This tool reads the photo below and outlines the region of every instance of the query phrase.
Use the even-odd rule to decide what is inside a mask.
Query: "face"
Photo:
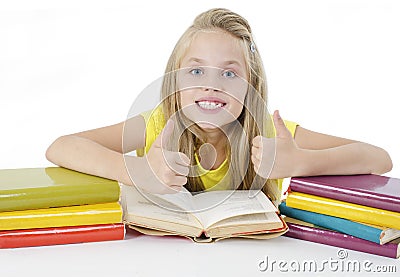
[[[185,56],[183,57],[178,75],[178,85],[180,92],[181,107],[185,115],[203,129],[216,129],[235,121],[241,113],[243,108],[243,104],[247,91],[248,84],[245,78],[247,74],[243,52],[239,39],[223,31],[198,32],[193,40]]]

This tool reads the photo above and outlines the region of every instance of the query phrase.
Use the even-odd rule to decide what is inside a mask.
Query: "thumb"
[[[173,132],[174,128],[174,122],[172,119],[168,119],[167,123],[166,124],[163,129],[159,135],[153,143],[154,148],[155,147],[162,148],[166,145],[167,140],[169,139]]]
[[[275,125],[276,133],[276,137],[283,138],[291,138],[292,136],[290,132],[287,128],[283,120],[280,115],[278,110],[276,110],[273,115],[274,127]]]

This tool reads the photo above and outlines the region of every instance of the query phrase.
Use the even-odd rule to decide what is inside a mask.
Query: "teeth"
[[[199,101],[201,102],[197,102],[197,103],[200,107],[204,109],[208,109],[210,110],[219,108],[223,106],[223,104],[222,103],[218,103],[206,101]]]

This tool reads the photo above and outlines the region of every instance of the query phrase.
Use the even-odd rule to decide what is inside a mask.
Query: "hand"
[[[132,164],[132,170],[134,173],[132,177],[133,181],[136,185],[149,192],[162,194],[169,193],[175,193],[181,190],[183,186],[187,183],[187,176],[189,173],[190,160],[184,153],[169,151],[164,148],[166,140],[172,135],[174,124],[173,120],[169,119],[167,122],[163,130],[153,143],[149,151],[146,156],[140,159],[140,163],[136,163]]]
[[[254,138],[251,153],[251,157],[256,173],[262,177],[272,179],[284,178],[294,176],[296,162],[300,153],[300,150],[290,132],[285,125],[283,119],[279,116],[279,111],[275,111],[273,115],[273,119],[276,131],[276,138],[266,138],[262,136],[258,136]]]

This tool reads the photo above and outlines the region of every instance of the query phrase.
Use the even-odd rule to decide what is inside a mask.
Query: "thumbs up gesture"
[[[155,193],[172,193],[180,191],[187,181],[187,176],[189,173],[190,160],[184,153],[169,151],[165,149],[166,142],[172,135],[174,127],[174,121],[170,119],[167,122],[163,130],[153,143],[145,158],[147,159],[148,167],[147,174],[149,174],[148,184],[138,185]]]
[[[275,111],[273,115],[273,120],[276,131],[276,138],[268,138],[261,136],[255,137],[252,142],[251,157],[256,173],[262,177],[271,179],[284,178],[293,176],[296,165],[293,161],[300,151],[290,132],[286,126],[278,111]]]

